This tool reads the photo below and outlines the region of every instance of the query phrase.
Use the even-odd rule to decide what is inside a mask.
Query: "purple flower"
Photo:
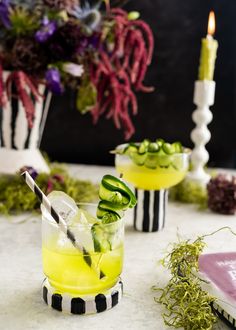
[[[6,28],[10,28],[11,24],[9,16],[10,13],[9,12],[10,1],[8,0],[1,0],[0,3],[0,19],[2,22],[2,23]]]
[[[100,43],[100,39],[98,35],[96,34],[92,35],[89,39],[89,43],[92,47],[96,49],[98,48]]]
[[[50,20],[46,17],[43,18],[41,29],[36,32],[35,37],[38,42],[43,43],[45,42],[53,35],[57,28],[57,25],[55,21],[48,21]]]
[[[20,173],[22,173],[26,171],[29,172],[29,173],[34,180],[35,180],[38,175],[38,173],[33,167],[29,166],[25,166],[20,169]]]
[[[64,88],[61,82],[61,78],[59,70],[56,68],[51,68],[49,69],[48,69],[45,76],[47,83],[48,88],[55,94],[61,94],[64,92]]]
[[[89,42],[88,43],[88,38],[86,37],[81,37],[80,40],[79,45],[76,50],[77,53],[81,55],[83,55],[83,54],[86,50],[88,46]]]
[[[90,37],[81,37],[79,41],[79,45],[76,50],[76,53],[80,55],[82,55],[89,49],[87,48],[94,49],[98,49],[100,45],[100,40],[98,35],[96,34],[94,34]]]

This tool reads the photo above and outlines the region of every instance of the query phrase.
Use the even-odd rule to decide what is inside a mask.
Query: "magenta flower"
[[[57,28],[57,25],[55,21],[49,21],[48,17],[44,17],[41,28],[36,32],[35,37],[38,42],[43,43],[45,42],[53,35]]]
[[[45,76],[48,88],[55,94],[59,94],[59,95],[63,93],[64,92],[64,88],[61,82],[61,76],[59,70],[56,68],[52,68],[48,69]]]

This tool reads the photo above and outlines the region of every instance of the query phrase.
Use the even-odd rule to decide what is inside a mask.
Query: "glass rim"
[[[192,152],[192,150],[190,148],[184,147],[183,148],[184,151],[182,152],[172,154],[158,155],[156,156],[160,157],[164,157],[169,156],[167,157],[180,156],[190,156]],[[124,144],[117,145],[113,151],[110,152],[115,154],[115,156],[127,156],[127,154],[122,154],[116,153],[116,150],[127,147],[130,144],[128,143],[122,143]],[[153,153],[149,152],[146,153],[153,155]],[[141,144],[141,142],[137,142],[137,144]],[[135,153],[135,151],[132,152]]]
[[[102,223],[102,221],[95,216],[91,215],[98,221],[94,223],[79,223],[68,225],[66,226],[69,228],[91,228],[94,224],[98,224],[103,227],[106,228],[108,228],[115,225],[122,224],[124,221],[124,214],[119,220],[109,223]],[[52,225],[53,226],[59,228],[58,224],[56,222],[53,218],[51,214],[45,209],[45,207],[42,208],[43,205],[41,203],[41,208],[42,218],[46,220],[48,224]],[[97,207],[98,204],[94,203],[82,202],[76,202],[76,205],[86,206]]]

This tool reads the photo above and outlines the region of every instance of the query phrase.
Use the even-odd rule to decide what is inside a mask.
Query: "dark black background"
[[[194,109],[193,100],[193,92],[194,82],[197,78],[201,39],[206,34],[208,15],[211,8],[215,11],[217,23],[217,30],[215,36],[219,43],[218,55],[215,74],[216,86],[216,99],[212,110],[214,118],[209,128],[213,137],[207,146],[210,156],[210,166],[236,167],[236,159],[235,84],[235,68],[236,58],[235,54],[236,36],[236,0],[131,0],[125,7],[130,10],[137,10],[141,13],[141,17],[150,24],[155,36],[155,52],[152,64],[149,68],[146,83],[157,87],[153,94],[138,94],[139,112],[134,119],[136,134],[132,137],[132,141],[139,141],[146,137],[152,139],[160,137],[170,141],[181,140],[185,146],[191,146],[190,133],[194,126],[190,116]],[[113,123],[104,119],[100,120],[96,126],[92,125],[90,114],[83,116],[75,109],[73,92],[68,92],[62,97],[54,97],[50,109],[41,148],[46,151],[52,160],[80,163],[101,164],[113,164],[113,158],[108,151],[124,141],[122,132],[115,129]]]

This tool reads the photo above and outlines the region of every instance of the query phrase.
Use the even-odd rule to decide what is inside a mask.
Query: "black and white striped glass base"
[[[212,308],[216,314],[222,321],[228,325],[230,329],[236,329],[236,320],[234,315],[234,317],[229,314],[223,309],[215,302],[214,303],[213,301]]]
[[[147,190],[135,189],[135,192],[137,200],[137,204],[134,210],[134,228],[139,231],[146,232],[154,232],[159,231],[163,229],[165,225],[166,209],[168,198],[168,190]]]
[[[123,284],[121,278],[116,285],[105,293],[99,293],[95,295],[85,296],[84,295],[78,296],[73,296],[70,294],[63,293],[58,293],[49,283],[47,279],[45,279],[42,285],[42,289],[43,299],[47,305],[58,311],[64,312],[72,314],[77,314],[82,315],[99,313],[110,309],[114,307],[118,304],[122,297],[123,293]]]

